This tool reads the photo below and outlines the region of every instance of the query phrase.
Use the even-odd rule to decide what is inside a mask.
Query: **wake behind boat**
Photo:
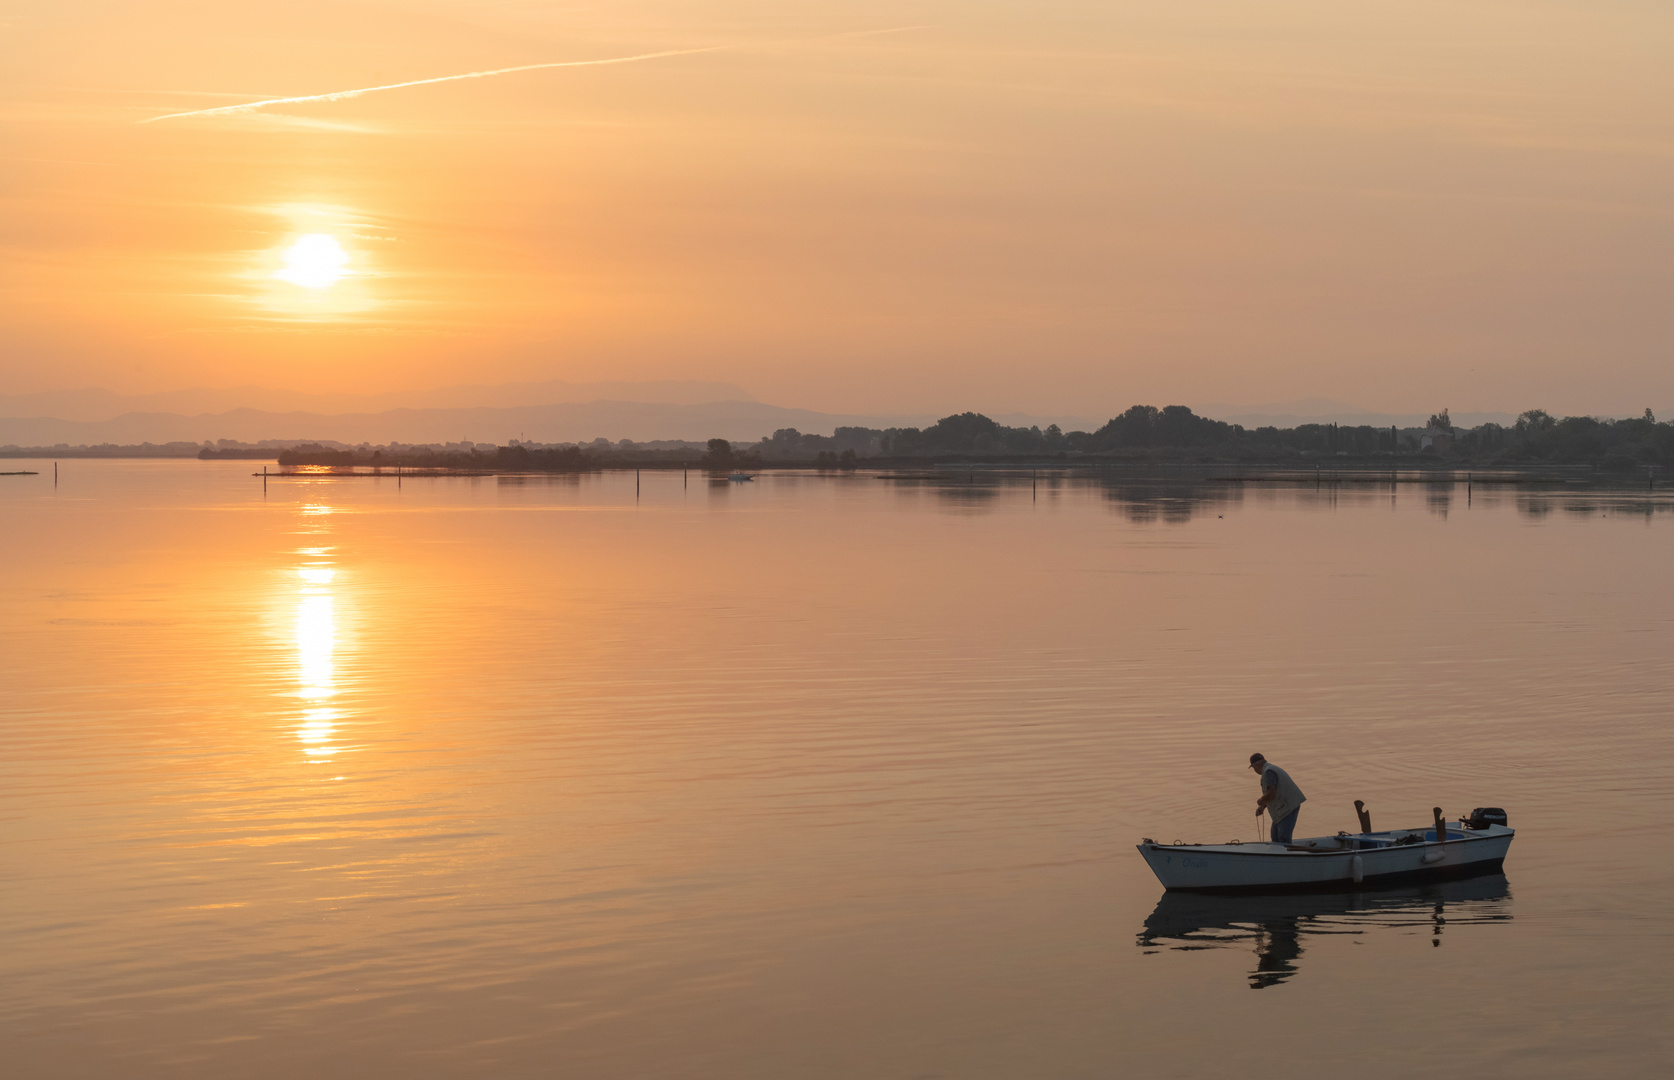
[[[1249,890],[1350,887],[1366,882],[1388,882],[1464,876],[1500,870],[1515,832],[1506,823],[1505,811],[1486,807],[1459,821],[1443,822],[1438,808],[1431,827],[1316,837],[1285,843],[1235,841],[1224,844],[1161,844],[1147,838],[1137,848],[1166,890]]]

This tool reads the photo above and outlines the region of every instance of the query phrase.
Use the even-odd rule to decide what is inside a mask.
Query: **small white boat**
[[[1350,888],[1360,884],[1466,876],[1499,870],[1516,832],[1504,824],[1474,818],[1444,823],[1444,837],[1438,839],[1434,824],[1420,828],[1297,839],[1289,844],[1235,841],[1224,844],[1160,844],[1147,838],[1137,848],[1166,890],[1258,890],[1304,888]]]
[[[732,471],[728,477],[729,481],[736,482],[747,482],[752,481],[756,478],[752,475],[742,471]]]

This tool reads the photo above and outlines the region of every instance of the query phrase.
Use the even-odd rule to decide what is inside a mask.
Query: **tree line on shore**
[[[775,433],[753,448],[764,460],[813,458],[817,455],[894,458],[960,457],[983,458],[1109,458],[1142,461],[1264,461],[1311,457],[1358,458],[1405,455],[1484,464],[1583,464],[1612,469],[1674,465],[1674,424],[1657,422],[1648,408],[1641,418],[1614,420],[1582,416],[1556,418],[1542,410],[1525,411],[1513,425],[1486,423],[1470,429],[1456,428],[1446,409],[1432,416],[1423,429],[1321,423],[1282,428],[1268,426],[1252,428],[1199,416],[1188,407],[1135,405],[1092,432],[1005,426],[973,411],[946,417],[926,429],[838,428],[831,437],[805,435],[788,428]]]
[[[1555,417],[1542,410],[1527,410],[1511,425],[1487,423],[1468,429],[1454,426],[1446,410],[1432,416],[1424,429],[1306,423],[1290,428],[1243,426],[1200,416],[1187,407],[1135,405],[1091,432],[1005,426],[977,412],[954,413],[924,428],[838,427],[829,437],[783,428],[755,442],[633,443],[538,444],[358,447],[305,443],[281,451],[245,446],[181,443],[86,447],[0,447],[0,456],[63,457],[197,456],[207,458],[278,458],[280,465],[355,466],[573,472],[620,466],[686,466],[717,469],[750,468],[765,465],[808,465],[833,468],[939,459],[996,461],[1275,462],[1323,458],[1368,461],[1392,458],[1485,466],[1584,465],[1611,471],[1674,466],[1674,424],[1657,421],[1649,409],[1639,418]]]
[[[1248,428],[1199,416],[1186,406],[1133,406],[1092,432],[1005,426],[977,412],[956,413],[924,428],[839,427],[828,437],[784,428],[752,444],[712,438],[700,454],[695,447],[648,450],[596,444],[545,446],[517,443],[486,450],[454,451],[407,447],[395,455],[368,447],[345,451],[304,444],[280,454],[281,465],[340,465],[581,471],[623,465],[685,465],[715,469],[748,468],[772,463],[854,468],[859,462],[922,461],[927,459],[1002,460],[1116,460],[1137,462],[1249,462],[1320,458],[1367,460],[1395,457],[1483,465],[1587,465],[1609,470],[1674,465],[1674,424],[1658,422],[1648,409],[1642,418],[1614,420],[1580,416],[1557,418],[1541,410],[1525,411],[1512,426],[1488,423],[1470,429],[1456,428],[1444,409],[1422,429],[1328,424]]]
[[[477,448],[467,452],[427,447],[408,447],[386,454],[384,448],[331,449],[315,444],[303,444],[281,452],[277,460],[281,466],[357,466],[420,469],[480,469],[496,471],[567,472],[589,471],[601,467],[601,463],[575,445],[540,447],[514,443],[485,452]]]

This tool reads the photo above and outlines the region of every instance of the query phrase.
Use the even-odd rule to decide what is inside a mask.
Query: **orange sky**
[[[1253,403],[1324,395],[1379,409],[1674,410],[1674,8],[1658,2],[1204,2],[628,0],[599,5],[474,2],[8,0],[0,9],[0,370],[9,393],[97,384],[128,392],[242,384],[351,390],[544,379],[711,379],[738,382],[766,401],[832,411],[1007,410],[1101,414],[1135,401]],[[138,122],[167,113],[506,67],[718,46],[738,48],[614,65],[532,71],[233,114]],[[320,290],[275,279],[285,247],[310,232],[338,238],[352,275]]]

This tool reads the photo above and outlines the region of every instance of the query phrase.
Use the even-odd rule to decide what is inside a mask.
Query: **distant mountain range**
[[[839,425],[884,428],[928,425],[942,414],[886,415],[835,414],[765,404],[732,383],[691,381],[578,383],[552,381],[495,385],[473,385],[361,395],[304,393],[252,387],[183,390],[145,395],[123,395],[97,388],[0,397],[0,445],[34,447],[234,440],[240,442],[319,440],[347,443],[540,442],[578,442],[596,439],[753,441],[784,427],[827,436]],[[1016,413],[992,415],[1001,424],[1093,429],[1105,421],[1069,417],[1037,417]]]
[[[124,395],[97,389],[0,396],[0,445],[35,447],[235,440],[241,442],[324,440],[345,443],[542,442],[689,440],[753,441],[784,427],[827,436],[838,426],[924,427],[946,413],[905,415],[834,414],[765,404],[731,383],[691,381],[578,383],[550,381],[359,394],[309,393],[249,387],[180,390],[146,395]],[[1308,423],[1410,427],[1422,426],[1428,415],[1373,413],[1327,398],[1250,406],[1212,404],[1195,407],[1197,414],[1253,427],[1292,427]],[[988,413],[1007,426],[1095,430],[1110,417],[1054,417]],[[1459,426],[1515,422],[1509,413],[1453,413]],[[1111,407],[1113,416],[1131,402]]]
[[[0,419],[0,445],[33,446],[155,443],[228,439],[250,443],[268,440],[329,440],[347,443],[437,443],[463,441],[504,444],[514,439],[545,443],[590,441],[596,438],[644,440],[668,439],[701,441],[714,437],[751,441],[785,427],[827,434],[840,425],[884,427],[923,423],[920,417],[845,416],[786,408],[749,401],[726,401],[695,404],[594,401],[496,408],[396,409],[373,413],[272,412],[247,408],[196,416],[136,412],[101,421],[74,421],[46,418]]]

